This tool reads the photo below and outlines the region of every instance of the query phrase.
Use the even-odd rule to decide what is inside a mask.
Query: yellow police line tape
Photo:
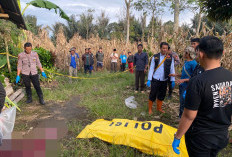
[[[44,68],[44,70],[50,73],[52,73],[60,76],[76,79],[89,80],[93,80],[106,78],[113,77],[118,75],[129,71],[130,70],[132,69],[129,69],[123,72],[118,72],[111,75],[106,76],[102,77],[104,76],[100,77],[91,78],[81,77],[76,77],[68,75],[65,75],[60,73],[54,72]],[[15,56],[9,54],[9,56],[14,58],[18,58],[19,57]],[[0,53],[0,55],[5,55],[8,53]],[[135,69],[135,68],[136,67],[132,68]],[[1,70],[1,66],[0,68]]]

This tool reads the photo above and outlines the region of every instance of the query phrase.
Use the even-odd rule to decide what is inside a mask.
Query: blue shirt
[[[166,77],[165,79],[164,66],[164,62],[155,72],[154,74],[155,66],[155,59],[153,56],[151,63],[149,72],[148,79],[149,80],[151,81],[152,79],[153,78],[157,80],[164,81],[168,80],[167,79]],[[172,58],[171,68],[170,70],[170,74],[175,74],[174,59]],[[160,52],[160,60],[159,64],[163,61],[166,55],[162,55]],[[175,81],[175,77],[170,77],[170,81]]]
[[[134,55],[134,66],[136,66],[136,70],[139,71],[144,71],[146,66],[147,64],[148,66],[148,56],[146,52],[142,52],[141,54],[137,53]]]
[[[181,79],[190,79],[192,74],[193,74],[194,70],[196,67],[198,63],[197,64],[196,60],[191,60],[193,61],[185,61],[184,65],[182,69]],[[183,82],[185,83],[182,83],[182,85],[187,86],[187,82]],[[186,69],[187,73],[185,72]],[[185,67],[185,70],[184,69]]]
[[[127,61],[127,56],[125,55],[120,55],[121,63],[126,63]]]
[[[75,55],[71,55],[71,61],[70,66],[74,68],[76,68],[76,59],[79,59],[79,57],[78,53],[73,54]]]

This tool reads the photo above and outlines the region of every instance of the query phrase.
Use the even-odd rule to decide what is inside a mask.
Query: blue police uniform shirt
[[[127,59],[127,56],[125,55],[120,55],[120,58],[122,63],[126,63]]]

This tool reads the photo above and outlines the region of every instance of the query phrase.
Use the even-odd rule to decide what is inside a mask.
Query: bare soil
[[[13,140],[14,139],[44,139],[45,137],[44,132],[43,134],[41,130],[45,129],[52,128],[57,130],[57,139],[59,140],[63,138],[68,135],[68,131],[67,124],[69,121],[74,119],[77,120],[84,121],[88,119],[88,111],[83,107],[78,106],[80,99],[78,96],[74,96],[71,100],[63,103],[53,102],[55,101],[46,102],[46,103],[45,107],[40,105],[35,101],[31,104],[24,105],[21,109],[23,111],[20,113],[18,112],[15,124],[15,130],[12,135]]]

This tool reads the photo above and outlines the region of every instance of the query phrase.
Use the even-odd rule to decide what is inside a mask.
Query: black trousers
[[[168,84],[168,90],[169,88],[168,92],[169,96],[172,96],[173,91],[172,86],[172,82],[171,82],[169,77]]]
[[[198,134],[194,134],[188,131],[185,135],[185,140],[187,149],[189,156],[190,157],[216,157],[219,151],[226,147],[228,143],[228,140],[227,135],[220,135],[220,133],[217,135],[211,135],[203,134],[205,135]]]
[[[145,75],[144,71],[137,71],[136,69],[135,76],[135,90],[139,90],[139,82],[140,84],[140,90],[143,91],[144,90],[145,82]]]
[[[149,97],[149,101],[150,100],[154,102],[156,99],[156,98],[162,101],[165,99],[167,88],[167,82],[169,81],[161,81],[154,79],[153,79],[151,83],[151,89]]]
[[[39,76],[38,74],[34,75],[25,75],[23,74],[22,76],[23,82],[26,88],[26,93],[28,98],[31,98],[32,94],[31,87],[31,81],[33,85],[36,90],[37,94],[39,98],[43,98],[43,94],[41,89],[39,80]]]
[[[4,106],[6,94],[6,92],[2,83],[0,81],[0,114],[1,112],[1,111]]]
[[[121,71],[125,71],[126,65],[126,63],[122,63],[121,66]]]

